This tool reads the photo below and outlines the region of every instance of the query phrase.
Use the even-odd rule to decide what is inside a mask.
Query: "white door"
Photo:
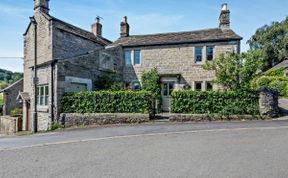
[[[175,85],[175,81],[162,81],[162,92],[161,90],[162,98],[162,110],[166,112],[169,112],[170,111],[171,99],[171,95]]]

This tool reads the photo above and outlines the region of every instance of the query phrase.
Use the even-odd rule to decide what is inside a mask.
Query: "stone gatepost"
[[[278,92],[275,91],[270,89],[264,88],[260,90],[259,104],[260,110],[260,115],[264,117],[276,117],[279,115],[278,98]]]

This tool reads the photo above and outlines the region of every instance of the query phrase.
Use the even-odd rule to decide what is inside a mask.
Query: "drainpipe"
[[[32,132],[35,133],[38,131],[38,121],[37,104],[37,86],[38,82],[37,73],[37,23],[34,17],[30,17],[31,22],[34,26],[34,70],[33,87],[33,94],[34,98],[33,103],[34,108],[33,109],[33,113],[32,118],[33,128]]]

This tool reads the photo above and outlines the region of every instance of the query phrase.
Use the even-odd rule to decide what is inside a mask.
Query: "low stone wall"
[[[251,120],[260,120],[271,119],[268,117],[257,116],[247,115],[236,115],[226,116],[214,115],[196,114],[169,114],[164,116],[168,119],[170,120],[168,121],[175,122],[199,122],[218,121],[234,121]]]
[[[79,114],[71,113],[73,114],[68,113],[64,113],[60,115],[60,118],[62,123],[65,127],[93,125],[105,125],[110,124],[131,123],[140,123],[147,122],[151,119],[149,119],[149,114],[142,114],[114,113],[103,113],[83,114]]]
[[[6,116],[1,116],[0,121],[0,133],[5,134],[15,134],[18,130],[18,119],[20,118],[16,117]]]

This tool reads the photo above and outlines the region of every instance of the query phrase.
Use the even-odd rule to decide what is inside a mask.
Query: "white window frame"
[[[197,64],[202,64],[203,62],[203,51],[204,47],[202,46],[195,46],[195,50],[194,48],[195,52],[195,57],[194,62]],[[197,48],[201,48],[201,61],[197,61]]]
[[[136,49],[134,50],[133,51],[133,65],[141,65],[142,61],[142,54],[140,49]],[[136,59],[136,51],[139,51],[139,56],[140,60],[139,58],[139,64],[137,64],[135,63]]]
[[[213,61],[214,59],[214,51],[215,47],[213,46],[207,46],[206,49],[206,61]],[[208,48],[212,48],[212,59],[210,60],[208,60]]]
[[[45,84],[47,85],[41,85],[37,86],[37,106],[48,106],[49,104],[49,85]],[[41,89],[43,89],[43,95],[39,94],[41,93]],[[41,103],[41,99],[43,96],[43,103]],[[48,94],[46,96],[46,90],[48,90]]]
[[[124,56],[125,66],[132,66],[133,64],[133,59],[132,61],[133,56],[132,51],[134,50],[125,50],[124,52]],[[127,52],[130,52],[130,64],[127,64],[126,56]]]
[[[113,66],[112,68],[112,58],[110,54],[105,53],[101,53],[100,67],[101,69],[112,70]]]

